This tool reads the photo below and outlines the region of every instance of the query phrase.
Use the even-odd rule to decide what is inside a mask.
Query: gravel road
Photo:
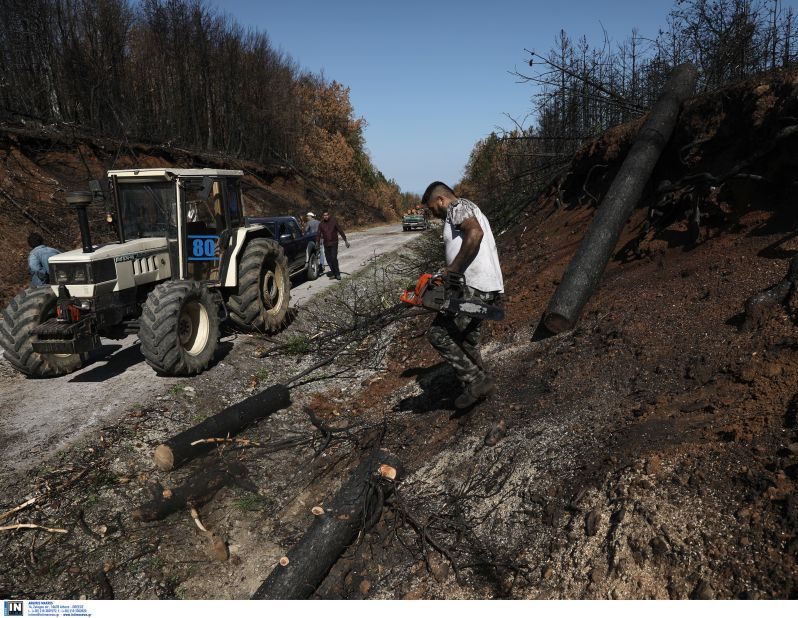
[[[45,380],[29,379],[13,370],[5,360],[0,357],[0,446],[4,454],[0,468],[0,475],[23,471],[37,465],[47,457],[77,440],[89,430],[111,424],[133,405],[147,403],[177,386],[190,386],[192,378],[176,378],[160,377],[144,362],[136,335],[120,341],[107,341],[105,346],[94,354],[92,362],[79,371],[69,375]],[[399,223],[347,234],[352,248],[340,244],[339,263],[344,277],[359,270],[376,256],[396,250],[417,235],[402,232]],[[314,295],[337,282],[323,275],[313,283],[301,280],[293,281],[291,305],[298,307],[308,302]],[[226,344],[236,346],[242,339],[229,338]]]

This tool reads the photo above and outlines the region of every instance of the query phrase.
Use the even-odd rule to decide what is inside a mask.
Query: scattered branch
[[[47,532],[61,534],[66,534],[69,532],[65,529],[59,528],[51,528],[43,526],[37,524],[25,523],[17,524],[2,526],[0,526],[0,531],[5,531],[23,529],[38,529],[43,530]]]
[[[20,511],[35,503],[38,498],[34,497],[11,509],[0,514],[0,523],[15,513]]]

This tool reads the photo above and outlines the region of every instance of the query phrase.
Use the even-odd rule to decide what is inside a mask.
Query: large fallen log
[[[694,91],[698,73],[693,64],[687,63],[676,67],[666,83],[661,95],[647,118],[590,226],[549,303],[543,321],[546,329],[555,334],[574,328],[583,308],[593,293],[617,243],[626,222],[638,202],[655,166],[671,136],[682,104]]]
[[[211,500],[215,493],[224,486],[237,483],[246,477],[246,467],[237,462],[231,462],[225,465],[216,465],[204,470],[195,476],[190,478],[182,485],[176,488],[163,490],[161,494],[135,509],[132,513],[133,519],[139,521],[154,521],[162,519],[170,514],[188,507],[197,507]]]
[[[392,492],[394,482],[401,474],[401,466],[393,455],[381,450],[373,453],[358,465],[328,505],[321,509],[314,509],[317,518],[301,539],[280,561],[255,593],[252,599],[306,599],[311,596],[346,548],[354,542],[361,531],[366,531],[379,520],[385,498]]]
[[[291,405],[289,389],[285,385],[279,384],[270,387],[250,397],[227,408],[168,440],[156,448],[154,458],[156,466],[163,471],[169,471],[191,458],[206,451],[214,446],[211,442],[191,446],[195,442],[212,438],[224,438],[237,434],[252,423]]]

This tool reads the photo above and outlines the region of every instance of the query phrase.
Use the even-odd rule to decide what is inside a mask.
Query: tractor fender
[[[274,240],[272,235],[268,228],[262,225],[252,224],[246,227],[240,227],[234,231],[235,244],[230,255],[229,264],[234,266],[228,268],[224,279],[223,286],[227,288],[232,288],[238,285],[237,277],[238,273],[237,265],[246,245],[254,238],[264,238]]]

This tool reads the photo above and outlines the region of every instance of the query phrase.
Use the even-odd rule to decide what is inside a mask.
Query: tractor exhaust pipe
[[[84,254],[94,252],[88,218],[87,207],[93,202],[93,194],[89,191],[77,191],[66,194],[66,203],[75,208],[77,212]]]

